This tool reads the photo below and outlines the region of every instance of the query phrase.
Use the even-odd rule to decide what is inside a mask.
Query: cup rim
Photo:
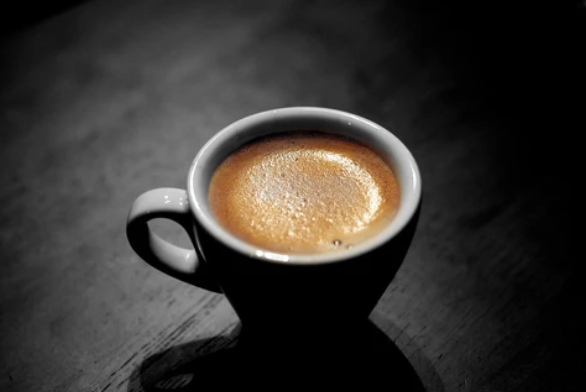
[[[283,263],[299,265],[316,265],[334,263],[354,258],[378,248],[398,235],[414,217],[420,202],[422,190],[421,178],[418,166],[410,151],[395,135],[385,128],[369,120],[354,114],[334,109],[319,107],[301,107],[287,107],[269,110],[250,115],[234,122],[217,133],[203,146],[194,159],[190,168],[187,181],[187,192],[191,209],[194,219],[218,241],[237,253],[259,260],[274,263]],[[321,114],[325,117],[333,117],[360,123],[362,127],[386,142],[392,144],[397,155],[395,159],[405,163],[406,167],[404,175],[411,178],[409,186],[410,197],[406,200],[402,197],[397,213],[390,224],[373,237],[356,245],[351,249],[341,251],[312,254],[287,254],[267,250],[249,243],[237,237],[224,228],[205,211],[195,191],[196,176],[203,176],[203,171],[197,169],[205,165],[207,161],[222,144],[231,139],[242,129],[259,124],[279,116],[285,117],[309,115]],[[406,185],[401,183],[401,188]]]

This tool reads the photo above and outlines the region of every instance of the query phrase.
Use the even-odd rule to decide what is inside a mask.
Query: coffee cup
[[[414,235],[421,205],[421,178],[415,159],[403,143],[389,131],[369,120],[343,111],[313,107],[291,107],[262,112],[241,119],[221,130],[204,145],[193,160],[187,178],[187,189],[157,188],[145,192],[134,201],[129,212],[126,231],[130,245],[138,255],[153,267],[189,284],[225,295],[240,319],[244,331],[249,330],[262,336],[290,331],[299,336],[315,334],[366,320],[401,265]],[[224,160],[240,148],[257,139],[289,131],[307,131],[333,134],[358,142],[374,151],[392,170],[397,179],[400,199],[392,220],[369,238],[341,251],[308,253],[282,252],[264,248],[237,236],[219,223],[210,207],[209,192],[211,180],[216,170]],[[157,236],[147,223],[154,218],[168,218],[184,227],[193,244],[193,249],[181,248]]]

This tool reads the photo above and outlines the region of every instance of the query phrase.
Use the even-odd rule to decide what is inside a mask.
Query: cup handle
[[[191,235],[192,218],[186,191],[182,189],[172,188],[159,188],[145,192],[135,200],[130,210],[127,221],[126,232],[128,240],[132,248],[142,259],[155,268],[171,276],[190,284],[215,292],[221,292],[220,288],[211,275],[208,267],[197,256],[195,250],[182,248],[167,242],[151,231],[148,223],[151,219],[160,218],[169,219],[181,225],[187,232],[191,240],[195,242]]]

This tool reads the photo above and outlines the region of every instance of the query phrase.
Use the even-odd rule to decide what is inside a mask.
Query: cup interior
[[[377,124],[354,114],[331,109],[308,107],[292,107],[263,112],[246,117],[224,128],[205,144],[195,158],[190,168],[187,187],[190,203],[195,219],[215,237],[225,245],[242,254],[270,262],[307,263],[328,263],[355,257],[383,244],[401,231],[414,215],[421,198],[421,182],[419,170],[413,156],[402,142],[390,132]],[[209,183],[215,170],[230,154],[243,145],[259,137],[289,131],[317,131],[342,135],[360,142],[375,151],[392,169],[399,183],[401,200],[393,221],[378,234],[346,251],[311,255],[283,254],[265,250],[242,240],[221,227],[214,218],[208,202]]]

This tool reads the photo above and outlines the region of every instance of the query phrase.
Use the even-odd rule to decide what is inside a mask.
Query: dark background
[[[0,282],[1,390],[133,389],[142,360],[185,341],[201,338],[172,329],[182,321],[212,337],[231,328],[236,320],[223,300],[149,271],[128,248],[123,233],[125,214],[133,198],[146,189],[166,185],[183,187],[189,161],[202,144],[220,128],[247,114],[279,106],[310,105],[333,107],[368,117],[395,132],[413,152],[421,168],[424,185],[424,203],[418,233],[402,269],[373,314],[373,319],[407,358],[428,390],[489,391],[582,390],[585,349],[581,316],[585,295],[581,251],[581,136],[585,129],[584,111],[586,7],[583,2],[349,1],[217,2],[117,2],[107,1],[60,1],[1,12],[0,81]],[[211,313],[192,307],[185,296],[200,298]],[[166,356],[165,363],[178,362],[182,352]],[[203,352],[196,344],[188,356]],[[142,331],[133,341],[130,331]],[[176,228],[160,227],[175,235]]]

